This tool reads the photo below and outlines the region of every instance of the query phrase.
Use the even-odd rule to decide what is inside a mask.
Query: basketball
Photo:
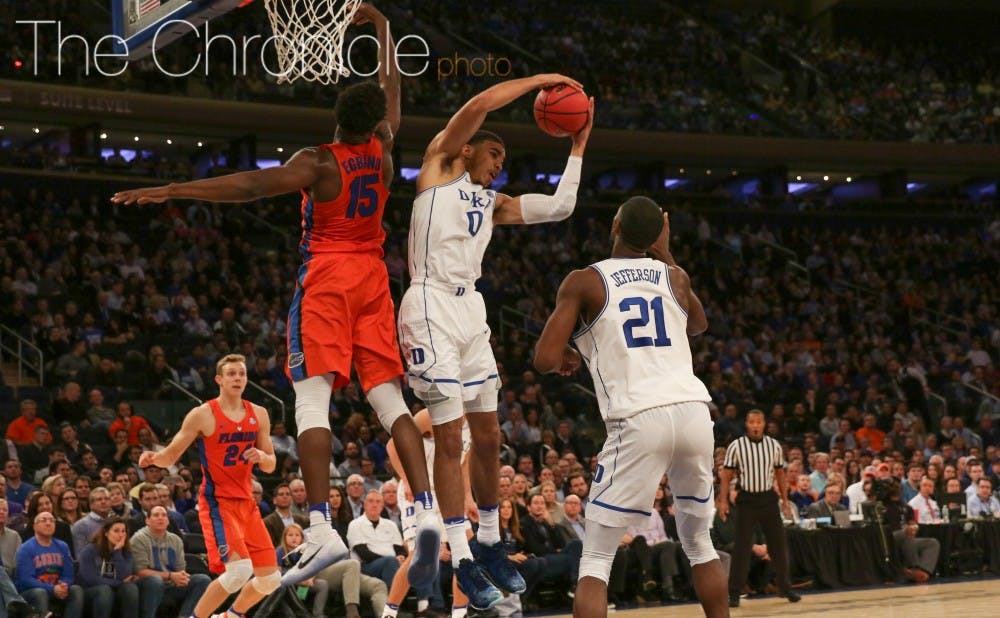
[[[577,133],[587,124],[589,115],[589,99],[585,92],[573,86],[564,83],[540,90],[534,102],[534,117],[541,130],[550,135],[557,137],[563,137]]]

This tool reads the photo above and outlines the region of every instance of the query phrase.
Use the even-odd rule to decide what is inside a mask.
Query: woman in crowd
[[[329,498],[331,518],[331,523],[344,540],[347,538],[347,529],[353,518],[350,508],[345,498],[343,489],[339,486],[331,486],[329,492]]]
[[[58,520],[67,523],[70,527],[85,515],[80,508],[80,499],[75,489],[65,489],[59,497],[58,501],[55,505],[55,514]]]
[[[513,477],[512,488],[514,499],[520,506],[527,508],[527,502],[529,487],[527,479],[525,475],[518,473]]]
[[[111,517],[106,520],[94,536],[93,543],[88,544],[81,552],[78,558],[79,566],[78,583],[84,588],[85,600],[92,617],[120,616],[125,617],[137,616],[139,612],[139,591],[135,582],[137,578],[133,573],[133,560],[129,545],[126,524],[121,518]]]
[[[41,486],[41,491],[47,495],[55,505],[58,501],[60,496],[66,488],[66,483],[64,477],[58,473],[45,478]]]
[[[861,472],[860,464],[857,460],[853,459],[846,464],[846,481],[848,485],[852,485],[860,480]]]
[[[137,514],[126,494],[124,487],[121,483],[113,482],[107,485],[112,511],[115,515],[124,519],[129,519]]]
[[[31,494],[26,511],[27,525],[21,533],[22,541],[26,541],[34,536],[33,522],[39,513],[46,512],[56,517],[56,525],[54,538],[66,542],[72,555],[74,551],[74,544],[72,538],[72,533],[70,525],[59,519],[54,507],[52,499],[42,491],[36,491]]]
[[[526,584],[526,589],[522,596],[527,598],[537,584],[544,576],[545,563],[543,558],[531,556],[524,550],[524,539],[520,529],[519,518],[515,502],[507,497],[499,502],[498,513],[501,538],[507,550],[509,559],[515,563],[515,567],[522,576]]]
[[[539,486],[539,491],[545,499],[547,509],[553,523],[557,525],[566,519],[562,507],[562,503],[558,502],[556,488],[554,482],[550,480],[545,480]]]

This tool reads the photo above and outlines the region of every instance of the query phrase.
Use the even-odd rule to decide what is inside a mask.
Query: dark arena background
[[[704,305],[710,327],[690,342],[695,372],[711,392],[718,476],[727,444],[743,435],[746,412],[763,410],[768,434],[783,446],[792,512],[784,525],[796,605],[778,597],[768,546],[756,536],[747,586],[733,616],[809,616],[995,614],[1000,591],[1000,245],[1000,4],[990,0],[662,0],[465,2],[384,0],[374,3],[391,22],[402,79],[402,124],[394,143],[395,178],[384,214],[385,259],[396,307],[409,282],[407,247],[410,215],[425,146],[468,98],[507,79],[557,72],[578,80],[597,105],[574,213],[562,223],[496,228],[476,287],[485,300],[500,377],[501,493],[526,520],[531,493],[544,493],[555,546],[514,538],[510,550],[540,558],[527,595],[512,595],[480,617],[571,613],[573,580],[546,572],[543,557],[577,536],[564,511],[566,496],[586,497],[606,435],[589,371],[544,376],[533,369],[534,348],[566,274],[609,255],[612,216],[627,197],[648,195],[670,214],[672,252]],[[150,508],[140,489],[160,483],[188,575],[210,574],[197,509],[201,468],[194,448],[167,471],[139,468],[140,453],[168,444],[188,410],[217,395],[215,361],[232,352],[247,357],[247,398],[270,412],[278,466],[254,476],[263,517],[280,507],[274,542],[304,501],[295,442],[295,396],[288,376],[287,324],[300,260],[301,195],[227,204],[182,200],[142,206],[111,203],[114,192],[280,166],[300,149],[332,142],[338,93],[378,71],[373,26],[348,27],[342,57],[351,75],[331,84],[282,80],[265,0],[239,7],[227,0],[0,0],[0,421],[6,504],[0,502],[0,615],[40,615],[34,594],[52,597],[46,611],[74,618],[73,605],[38,584],[28,547],[38,513],[51,512],[76,564],[63,566],[83,595],[85,617],[124,616],[121,596],[101,596],[79,557],[88,540],[78,522],[104,519],[90,503],[107,490],[131,537],[143,528]],[[654,507],[663,537],[622,539],[609,586],[610,609],[640,616],[702,616],[678,536],[670,482],[665,476]],[[555,192],[571,141],[543,134],[532,117],[533,92],[488,115],[484,127],[503,136],[508,156],[492,188],[510,195]],[[330,483],[351,499],[350,474],[375,490],[394,477],[383,430],[356,378],[333,396],[329,412],[334,438]],[[382,616],[389,582],[337,573],[322,585],[276,592],[249,615]],[[895,486],[909,502],[926,476],[937,508],[905,537],[882,514],[879,486]],[[451,610],[451,572],[445,559],[438,587],[408,594],[398,615],[447,616]],[[191,22],[163,29],[159,44],[111,38],[168,14]],[[185,585],[151,605],[140,597],[141,618],[176,617],[186,606]],[[904,549],[912,536],[937,542],[937,562],[918,570]],[[822,517],[826,488],[839,483],[850,519]],[[733,522],[716,517],[711,537],[718,551],[734,550]],[[342,533],[360,510],[335,512]],[[391,483],[383,515],[392,520],[397,496]],[[418,410],[418,399],[405,387],[406,403]]]

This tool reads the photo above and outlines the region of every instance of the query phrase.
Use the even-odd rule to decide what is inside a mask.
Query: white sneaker
[[[306,540],[299,548],[299,558],[295,565],[288,569],[281,579],[282,586],[289,586],[297,584],[313,577],[326,567],[347,557],[349,551],[337,532],[331,529],[329,534],[325,534],[321,538],[314,540],[313,535],[307,534]]]

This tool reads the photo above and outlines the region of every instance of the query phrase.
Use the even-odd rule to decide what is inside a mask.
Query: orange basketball
[[[587,124],[589,115],[589,99],[585,92],[565,83],[540,90],[534,102],[534,116],[538,125],[545,133],[557,137],[563,137],[577,133]]]

